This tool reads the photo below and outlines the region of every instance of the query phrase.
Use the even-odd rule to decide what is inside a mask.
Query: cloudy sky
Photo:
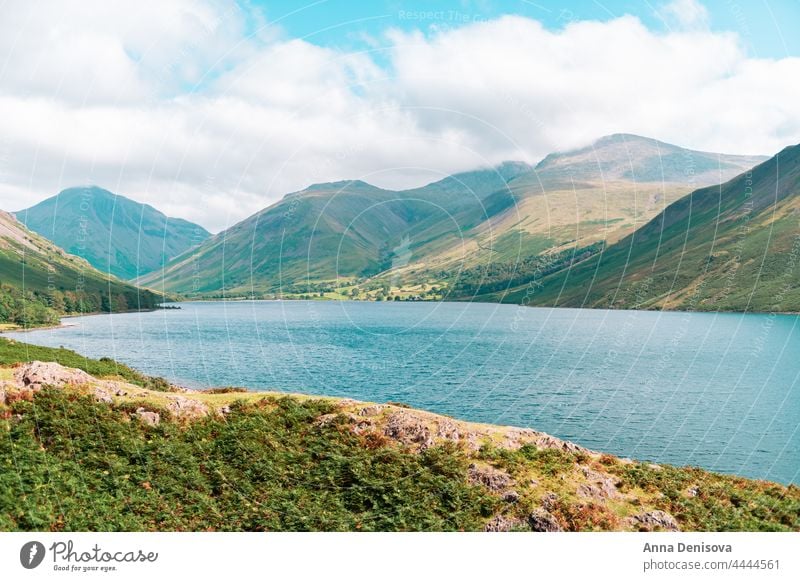
[[[370,4],[335,0],[313,2],[232,0],[45,1],[7,0],[0,5],[0,209],[19,210],[73,185],[96,184],[218,231],[294,191],[316,182],[355,178],[391,188],[416,186],[450,173],[514,159],[536,162],[548,152],[583,145],[607,133],[633,132],[696,149],[733,153],[769,154],[800,140],[800,3],[791,0],[755,2],[678,0],[669,2],[584,1],[563,8],[563,2],[389,0]]]

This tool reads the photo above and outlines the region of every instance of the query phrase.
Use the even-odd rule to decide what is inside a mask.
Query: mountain
[[[94,268],[124,280],[130,280],[160,268],[169,260],[206,240],[210,235],[204,228],[181,219],[169,218],[151,206],[139,203],[95,186],[66,189],[34,206],[16,213],[18,219],[32,230],[52,241],[68,252],[86,259]]]
[[[454,284],[453,277],[474,280],[476,270],[499,264],[505,270],[530,257],[561,253],[595,244],[616,242],[653,218],[669,204],[702,185],[716,184],[731,178],[766,158],[697,152],[643,137],[620,134],[602,138],[588,147],[549,155],[534,168],[519,162],[507,162],[496,167],[457,174],[422,187],[401,191],[382,190],[360,181],[319,184],[293,194],[169,263],[165,270],[140,278],[141,283],[176,292],[200,295],[226,294],[233,296],[280,291],[284,293],[317,292],[366,298],[411,296]]]
[[[346,181],[314,185],[304,190],[287,195],[282,200],[215,236],[193,251],[171,262],[163,272],[155,272],[138,280],[143,284],[189,294],[211,294],[225,291],[232,294],[287,289],[307,281],[327,281],[371,277],[398,265],[405,255],[423,256],[444,239],[456,241],[460,225],[447,218],[480,205],[488,195],[505,186],[507,178],[531,169],[524,164],[509,163],[495,168],[457,174],[423,187],[399,192],[381,189],[361,181]]]
[[[800,311],[800,268],[797,263],[800,250],[797,225],[800,218],[800,144],[785,149],[767,161],[723,184],[699,189],[672,204],[640,229],[604,250],[537,281],[537,291],[527,299],[531,304],[555,306],[743,311]],[[526,292],[526,284],[515,289],[487,297],[491,300],[519,302]]]
[[[11,214],[0,211],[0,320],[0,324],[23,326],[32,326],[57,323],[59,314],[69,314],[147,309],[153,308],[164,299],[157,294],[120,281],[96,270],[87,261],[66,252],[49,241],[26,228]]]
[[[14,469],[0,470],[0,530],[260,531],[800,531],[800,488],[720,474],[693,467],[681,467],[631,460],[595,452],[535,430],[471,423],[395,404],[229,388],[195,391],[175,388],[156,378],[148,378],[107,358],[97,361],[64,349],[51,349],[0,339],[0,415],[8,419],[0,445],[0,456],[15,459]]]

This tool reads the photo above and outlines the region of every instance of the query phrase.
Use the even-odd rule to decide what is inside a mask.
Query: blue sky
[[[619,0],[558,2],[550,0],[522,1],[498,0],[442,0],[433,2],[421,0],[388,0],[369,2],[359,2],[351,0],[323,0],[305,3],[288,0],[252,0],[246,3],[260,8],[269,21],[277,21],[291,37],[301,37],[316,44],[355,50],[364,47],[363,34],[379,37],[386,28],[414,29],[435,26],[458,27],[470,22],[495,18],[504,14],[517,14],[538,20],[551,30],[561,29],[569,22],[580,20],[607,21],[626,14],[634,15],[651,29],[667,31],[670,25],[657,13],[664,2]],[[737,32],[753,57],[778,58],[800,55],[800,36],[797,32],[800,21],[800,3],[796,0],[705,0],[703,4],[708,12],[710,30],[718,32]]]

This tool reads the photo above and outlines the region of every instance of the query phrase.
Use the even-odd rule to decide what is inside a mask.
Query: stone
[[[673,516],[661,510],[655,510],[633,516],[626,519],[628,523],[640,530],[652,531],[659,529],[669,531],[680,531],[679,525]]]
[[[541,503],[542,507],[547,511],[551,511],[555,509],[559,498],[557,494],[553,492],[547,492],[543,497]]]
[[[359,416],[373,417],[379,415],[388,406],[377,404],[371,405],[361,408],[358,412]]]
[[[508,488],[511,482],[510,476],[504,472],[490,466],[480,466],[473,463],[468,466],[468,481],[472,484],[479,484],[484,486],[490,490],[495,492],[502,491]]]
[[[54,362],[33,361],[17,367],[14,371],[14,377],[22,386],[37,390],[46,385],[57,387],[83,385],[91,383],[93,379],[88,373],[78,369],[68,368]]]
[[[576,491],[578,495],[583,497],[601,501],[617,498],[620,496],[616,485],[618,480],[612,476],[598,472],[584,466],[582,471],[588,482],[579,485]]]
[[[166,407],[171,413],[180,418],[193,419],[204,417],[208,414],[208,407],[201,402],[181,396],[173,396]]]
[[[512,489],[508,491],[502,496],[502,500],[509,503],[515,503],[519,501],[521,495],[517,491]]]
[[[390,414],[384,428],[384,435],[399,442],[407,444],[418,444],[420,450],[426,449],[432,445],[433,441],[428,426],[420,419],[411,413],[404,411],[398,411]]]
[[[448,419],[441,419],[437,425],[436,437],[442,439],[457,442],[460,440],[460,433],[457,425],[455,422]]]
[[[156,412],[149,411],[141,407],[136,410],[134,415],[143,423],[150,426],[154,427],[159,425],[160,421],[160,414]]]
[[[560,532],[563,530],[557,519],[549,512],[542,508],[534,510],[528,517],[528,524],[533,532]]]
[[[487,522],[484,528],[484,532],[509,532],[516,528],[520,528],[524,524],[521,520],[514,518],[510,518],[503,515],[497,515]]]

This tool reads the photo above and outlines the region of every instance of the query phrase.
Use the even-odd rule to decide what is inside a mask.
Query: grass
[[[80,369],[96,377],[103,378],[120,378],[131,383],[157,391],[166,391],[170,389],[168,382],[162,378],[148,376],[110,358],[94,359],[83,356],[71,350],[60,348],[53,348],[33,345],[0,337],[0,365],[6,366],[35,360],[54,361],[65,366]]]

